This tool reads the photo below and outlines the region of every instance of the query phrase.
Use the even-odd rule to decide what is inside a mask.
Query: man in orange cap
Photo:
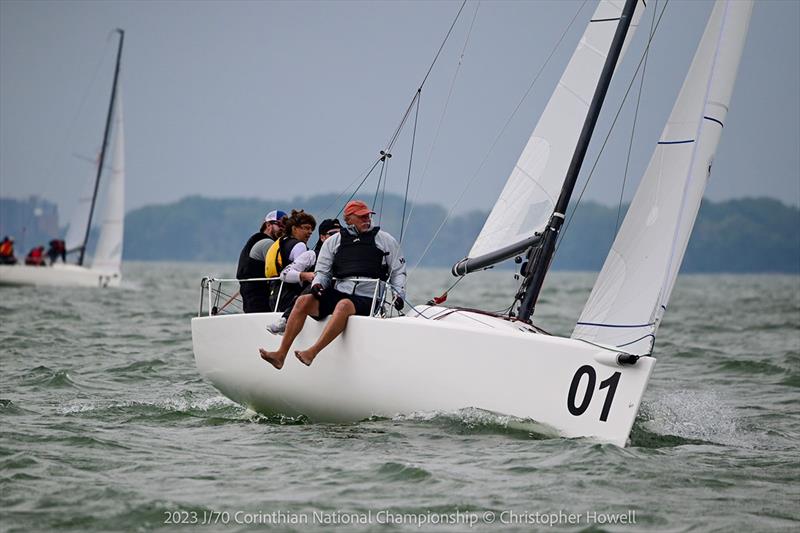
[[[398,243],[389,233],[372,226],[371,218],[373,213],[364,201],[354,200],[347,203],[344,210],[345,228],[325,241],[320,251],[312,284],[312,293],[299,297],[289,317],[281,344],[277,351],[269,352],[260,348],[261,357],[278,369],[282,368],[290,346],[302,329],[308,316],[318,320],[331,316],[317,341],[310,348],[295,351],[296,357],[305,365],[310,366],[317,354],[344,331],[350,315],[372,316],[373,310],[373,298],[377,280],[388,281],[396,295],[394,305],[400,311],[404,305],[406,277],[405,262]],[[378,290],[379,300],[383,292],[383,283]],[[365,278],[376,281],[358,281]],[[331,288],[331,281],[335,278],[335,284]]]

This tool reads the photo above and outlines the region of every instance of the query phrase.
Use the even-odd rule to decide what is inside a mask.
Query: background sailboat
[[[259,412],[309,416],[313,420],[351,421],[382,415],[474,407],[531,421],[532,429],[571,437],[584,436],[621,445],[625,445],[654,365],[651,339],[610,338],[601,333],[640,324],[640,314],[627,315],[628,307],[659,317],[666,305],[693,223],[719,133],[709,127],[721,127],[730,97],[753,3],[717,1],[656,155],[635,198],[612,251],[611,267],[604,268],[572,339],[543,334],[528,321],[548,267],[565,208],[591,131],[608,82],[623,48],[628,29],[637,19],[637,0],[628,0],[623,8],[613,2],[600,2],[573,61],[597,24],[616,22],[615,28],[590,44],[603,65],[590,78],[597,85],[590,103],[574,88],[566,92],[579,96],[578,116],[558,146],[571,146],[571,157],[547,158],[545,129],[559,129],[559,124],[546,125],[550,117],[559,117],[557,110],[546,111],[517,166],[501,199],[502,207],[494,210],[481,235],[505,227],[497,234],[511,237],[499,248],[477,242],[471,257],[453,267],[459,276],[524,252],[529,259],[521,292],[519,318],[436,306],[418,306],[404,318],[351,317],[345,334],[332,343],[309,369],[295,362],[279,372],[259,359],[256,347],[276,348],[280,340],[263,330],[274,314],[203,316],[192,319],[192,338],[198,370],[228,397]],[[309,320],[295,346],[309,346],[319,334],[323,325]],[[632,305],[641,279],[658,286]],[[559,184],[552,191],[539,177],[550,172]],[[658,321],[649,320],[645,334],[653,336]],[[653,251],[667,248],[667,252],[651,264]],[[560,87],[575,74],[568,65]],[[683,151],[672,152],[671,146],[694,144]],[[516,210],[512,205],[519,196],[526,199]],[[615,324],[618,315],[629,321]],[[501,220],[510,210],[517,215]],[[655,233],[640,237],[643,230]]]
[[[121,263],[124,227],[124,200],[125,178],[123,118],[121,92],[118,86],[124,31],[118,28],[119,40],[114,78],[101,151],[95,174],[89,181],[70,222],[65,240],[67,252],[78,254],[77,264],[56,263],[52,266],[0,265],[0,285],[94,286],[98,287],[117,286],[121,283]],[[84,266],[91,225],[101,179],[105,169],[107,180],[105,210],[101,220],[100,235],[91,266]],[[111,164],[109,169],[105,168],[106,153],[113,136]]]

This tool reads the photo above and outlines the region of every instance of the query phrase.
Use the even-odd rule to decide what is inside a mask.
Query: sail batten
[[[639,355],[651,354],[656,334],[674,285],[700,205],[725,120],[752,9],[752,1],[730,2],[719,0],[714,7],[684,83],[650,162],[587,303],[573,332],[573,337],[619,347]],[[610,328],[605,324],[648,324],[640,329]]]
[[[624,3],[607,0],[601,0],[595,10],[582,37],[501,193],[468,255],[469,259],[484,256],[526,239],[543,229],[552,214],[563,184],[576,146],[617,27],[612,21],[620,19]],[[634,33],[644,9],[644,2],[638,2],[622,50],[623,55]]]

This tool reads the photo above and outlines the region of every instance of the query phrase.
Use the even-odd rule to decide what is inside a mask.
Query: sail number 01
[[[583,365],[576,372],[571,382],[567,399],[567,406],[570,413],[575,416],[580,416],[587,410],[591,402],[594,392],[597,376],[595,369],[589,365]],[[600,417],[600,421],[607,421],[613,399],[621,376],[621,372],[616,372],[608,378],[600,383],[598,390],[608,389],[601,413]],[[588,376],[588,382],[580,404],[577,404],[578,387],[584,375]]]

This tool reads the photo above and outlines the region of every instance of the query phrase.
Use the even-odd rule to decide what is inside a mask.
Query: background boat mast
[[[119,43],[117,55],[111,95],[102,145],[97,171],[93,194],[87,223],[85,237],[80,252],[78,264],[83,265],[85,255],[87,248],[92,219],[99,187],[100,180],[104,164],[107,147],[111,129],[113,110],[116,97],[122,50],[124,38],[124,30],[118,28],[115,31],[119,33]]]

